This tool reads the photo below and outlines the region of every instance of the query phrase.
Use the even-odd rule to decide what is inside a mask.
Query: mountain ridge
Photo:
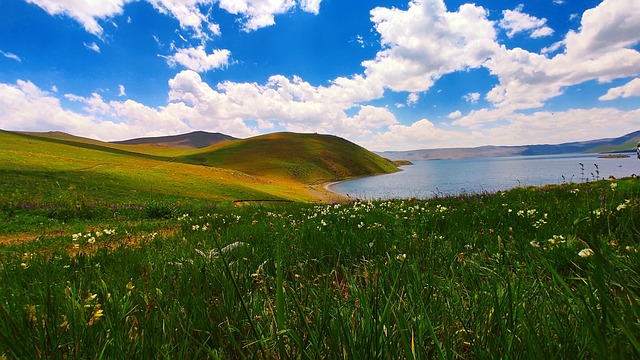
[[[423,149],[400,151],[373,151],[378,155],[393,161],[400,160],[440,160],[472,158],[513,156],[552,155],[574,153],[604,153],[627,152],[634,151],[636,145],[640,140],[640,130],[615,138],[607,138],[577,142],[572,142],[557,144],[545,144],[514,146],[485,146],[469,148],[447,148]]]
[[[198,149],[203,148],[223,142],[239,139],[237,138],[217,132],[213,133],[204,131],[195,131],[183,134],[152,137],[144,137],[118,141],[109,142],[114,144],[129,145],[153,145],[191,149]]]

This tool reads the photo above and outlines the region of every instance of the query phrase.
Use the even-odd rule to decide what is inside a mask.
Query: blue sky
[[[0,3],[0,130],[59,131],[104,140],[175,134],[203,130],[244,137],[279,131],[334,133],[373,150],[405,150],[409,149],[557,143],[619,136],[640,129],[640,3],[636,0],[539,0],[531,2],[427,0],[400,1],[290,0],[5,0]]]

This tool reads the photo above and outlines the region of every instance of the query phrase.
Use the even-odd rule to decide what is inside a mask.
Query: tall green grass
[[[256,204],[239,207],[192,202],[165,203],[157,209],[158,217],[149,213],[126,219],[87,221],[78,212],[73,231],[0,248],[0,354],[8,359],[63,358],[411,358],[638,358],[640,354],[640,264],[638,250],[640,238],[640,183],[636,178],[535,188],[519,188],[505,192],[414,200],[369,201],[340,205]]]

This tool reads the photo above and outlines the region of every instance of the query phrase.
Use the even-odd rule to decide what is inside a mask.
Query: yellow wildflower
[[[104,314],[100,304],[96,304],[94,307],[94,312],[89,320],[88,325],[91,326],[101,318]]]
[[[63,315],[63,322],[59,325],[60,329],[65,330],[65,331],[69,329],[69,323],[66,315]]]

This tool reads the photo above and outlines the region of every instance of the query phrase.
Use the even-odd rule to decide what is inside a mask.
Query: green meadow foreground
[[[334,358],[640,358],[640,181],[637,177],[533,188],[519,188],[500,193],[442,197],[427,200],[357,201],[329,205],[320,184],[337,179],[395,171],[395,166],[363,149],[330,136],[278,134],[225,143],[198,150],[147,146],[114,145],[57,133],[34,136],[0,131],[0,359],[59,358],[63,359]]]
[[[636,178],[536,188],[518,188],[508,192],[432,199],[362,202],[334,205],[248,203],[242,206],[197,200],[162,201],[151,198],[134,203],[117,203],[88,210],[80,203],[30,204],[31,194],[2,194],[0,217],[5,245],[0,248],[0,357],[9,359],[64,358],[459,358],[637,358],[640,354],[640,265],[638,247],[640,236],[640,180]],[[26,228],[35,228],[36,239],[19,241]]]

